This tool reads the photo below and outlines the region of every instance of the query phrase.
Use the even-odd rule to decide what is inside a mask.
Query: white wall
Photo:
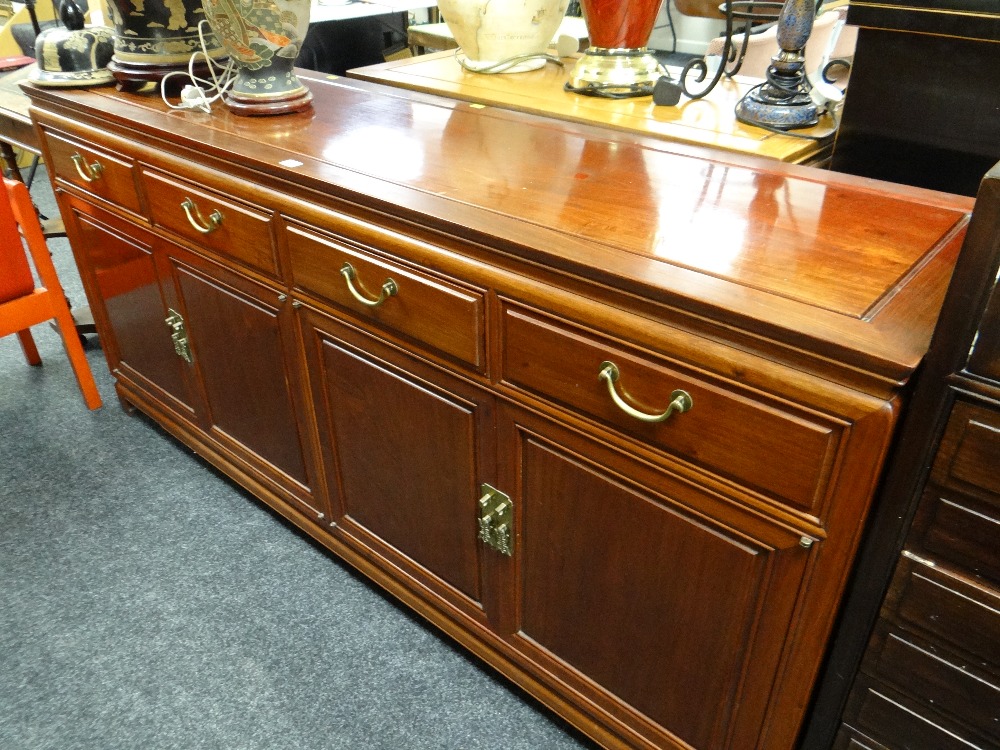
[[[709,19],[697,17],[684,16],[672,5],[671,12],[677,36],[676,51],[703,55],[709,40],[724,34],[725,24],[724,19]],[[672,50],[672,40],[665,6],[661,6],[654,30],[648,45],[656,50]]]

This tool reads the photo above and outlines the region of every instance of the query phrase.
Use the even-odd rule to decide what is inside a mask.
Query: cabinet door
[[[314,516],[324,515],[313,493],[317,477],[309,431],[310,418],[304,406],[305,386],[298,362],[292,309],[280,292],[162,240],[159,256],[162,274],[172,279],[175,298],[170,306],[182,316],[193,359],[190,366],[201,400],[199,426],[236,456],[242,459],[248,467],[303,503]]]
[[[517,647],[614,717],[623,717],[645,740],[672,747],[678,739],[697,749],[756,748],[809,554],[796,532],[743,509],[735,501],[640,462],[615,449],[513,408],[500,408],[501,488],[515,499],[517,601],[508,631]]]
[[[490,571],[482,569],[483,547],[477,539],[477,505],[481,483],[489,480],[493,451],[491,398],[476,386],[429,366],[342,322],[309,310],[303,317],[304,338],[327,472],[338,489],[333,511],[341,538],[396,576],[402,575],[469,617],[484,623],[489,609]]]
[[[128,380],[161,403],[189,419],[193,418],[192,394],[183,363],[177,356],[166,324],[167,306],[154,259],[154,237],[147,231],[78,199],[62,194],[62,213],[94,316],[99,326],[101,342],[111,369],[118,378]]]

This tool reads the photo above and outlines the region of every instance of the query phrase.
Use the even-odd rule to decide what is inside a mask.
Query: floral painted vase
[[[160,82],[168,73],[187,70],[191,55],[202,50],[198,26],[205,16],[200,0],[108,0],[108,10],[115,29],[113,58],[108,67],[121,88],[134,88],[150,82]],[[225,52],[210,29],[205,29],[206,51],[214,60],[223,57]],[[195,68],[196,74],[207,74],[207,63],[201,61]]]
[[[272,115],[300,111],[311,106],[312,95],[294,73],[293,66],[309,24],[310,0],[202,0],[207,19],[237,68],[235,81],[224,97],[225,104],[235,113],[245,115]]]
[[[438,0],[438,7],[464,56],[460,60],[465,68],[479,72],[519,72],[538,69],[545,64],[544,54],[551,43],[567,10],[568,0]]]

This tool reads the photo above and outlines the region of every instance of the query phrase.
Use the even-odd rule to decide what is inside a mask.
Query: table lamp
[[[766,74],[766,82],[750,91],[736,106],[735,113],[738,120],[748,124],[779,130],[809,127],[818,124],[818,108],[810,95],[805,70],[804,48],[812,30],[816,9],[815,0],[786,0],[778,17],[776,37],[780,50],[773,58]]]
[[[651,95],[656,82],[665,71],[647,47],[662,0],[580,0],[586,21],[591,45],[572,70],[566,86],[568,91],[590,95],[614,98]]]

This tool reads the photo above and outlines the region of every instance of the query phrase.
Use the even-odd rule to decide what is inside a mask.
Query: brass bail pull
[[[101,178],[103,171],[103,167],[97,160],[91,164],[87,164],[83,156],[78,153],[70,157],[79,176],[83,180],[88,183],[92,182]]]
[[[223,214],[217,209],[213,210],[207,221],[202,216],[196,204],[189,198],[185,198],[185,200],[180,204],[185,213],[188,220],[194,229],[203,234],[207,234],[212,232],[219,228],[223,220]]]
[[[674,413],[682,413],[692,409],[693,401],[690,395],[684,390],[676,390],[672,392],[670,397],[671,401],[665,411],[659,414],[651,414],[640,411],[630,405],[620,396],[615,387],[615,383],[620,379],[620,372],[617,366],[608,360],[601,363],[598,378],[607,384],[609,394],[613,402],[623,411],[630,416],[641,421],[652,423],[664,422]]]
[[[367,306],[372,308],[380,306],[390,297],[398,294],[398,286],[392,278],[387,278],[381,287],[380,295],[375,299],[370,299],[362,294],[355,286],[355,281],[357,277],[356,269],[348,262],[340,269],[340,273],[344,276],[347,287],[352,296],[359,302]]]

